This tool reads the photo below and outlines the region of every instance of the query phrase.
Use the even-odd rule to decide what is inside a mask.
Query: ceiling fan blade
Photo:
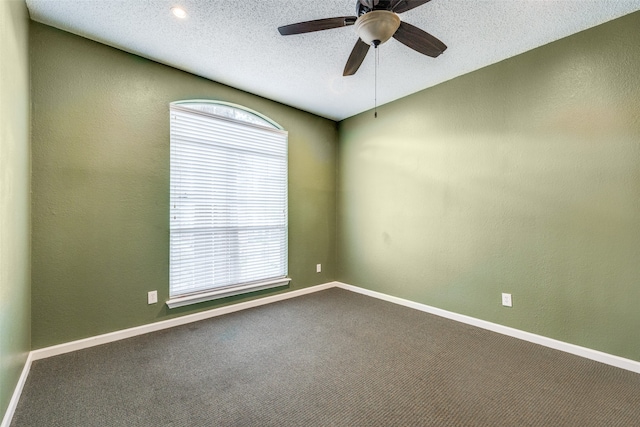
[[[355,74],[359,68],[365,58],[370,46],[359,38],[358,39],[349,57],[343,72],[343,76],[349,76]]]
[[[358,17],[352,16],[343,16],[345,17],[340,17],[321,19],[297,23],[279,27],[278,30],[281,35],[291,35],[312,32],[336,28],[353,25]]]
[[[422,5],[430,1],[431,0],[391,0],[389,10],[390,10],[396,13],[402,13],[409,10]]]
[[[412,25],[405,22],[401,22],[400,26],[393,37],[410,48],[420,53],[434,58],[438,56],[447,49],[447,46],[440,40],[428,33]]]

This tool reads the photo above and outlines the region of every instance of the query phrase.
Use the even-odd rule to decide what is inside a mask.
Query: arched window
[[[171,188],[170,195],[170,299],[167,303],[170,308],[287,284],[287,245],[288,221],[287,198],[287,132],[274,122],[260,114],[240,106],[218,102],[196,100],[170,103]]]

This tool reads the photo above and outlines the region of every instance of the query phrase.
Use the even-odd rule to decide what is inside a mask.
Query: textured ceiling
[[[330,17],[354,15],[356,0],[57,0],[26,0],[32,19],[210,79],[338,121],[374,107],[374,56],[372,48],[355,76],[343,77],[342,70],[357,39],[353,26],[300,35],[280,36],[276,27],[297,22]],[[379,48],[377,100],[380,105],[640,9],[640,0],[434,0],[401,15],[401,19],[425,30],[444,42],[449,48],[437,59],[421,55],[392,39]],[[185,20],[176,19],[169,10],[176,5],[182,6],[189,14]]]

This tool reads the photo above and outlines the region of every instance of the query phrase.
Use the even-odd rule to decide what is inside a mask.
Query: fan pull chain
[[[379,60],[379,52],[378,48],[379,42],[377,43],[376,44],[374,40],[375,59],[374,74],[374,118],[377,118],[377,79]]]

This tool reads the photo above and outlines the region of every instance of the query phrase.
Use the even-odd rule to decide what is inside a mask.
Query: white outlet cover
[[[157,303],[157,291],[152,291],[148,292],[148,304],[153,304]]]
[[[321,264],[317,264],[316,267],[316,272],[319,273],[321,272]]]
[[[512,295],[508,293],[502,293],[502,304],[503,306],[512,307]]]

